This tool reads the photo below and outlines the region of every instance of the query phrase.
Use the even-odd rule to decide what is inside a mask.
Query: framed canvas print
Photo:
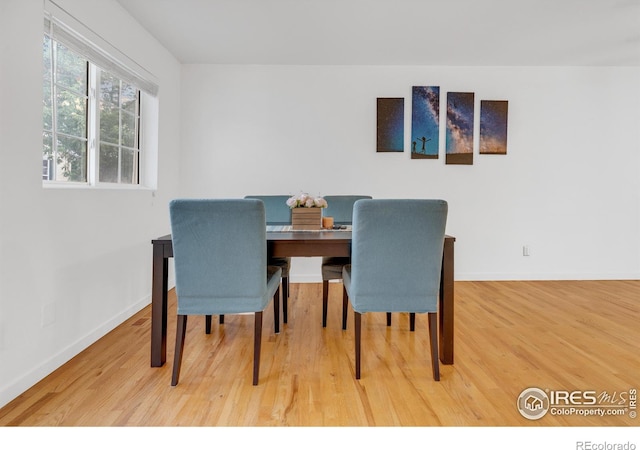
[[[412,116],[411,139],[411,159],[437,159],[439,156],[439,146],[440,88],[437,86],[412,86]]]
[[[447,92],[446,140],[446,164],[464,164],[469,165],[473,164],[474,104],[474,93],[452,92]]]
[[[507,130],[508,102],[496,100],[481,100],[480,105],[480,121],[479,154],[491,154],[506,155],[507,151]]]
[[[404,98],[377,98],[377,152],[404,152]]]

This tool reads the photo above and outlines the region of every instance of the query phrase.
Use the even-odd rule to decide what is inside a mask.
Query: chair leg
[[[258,385],[259,376],[260,356],[261,346],[262,324],[262,311],[255,313],[254,332],[254,350],[253,373],[253,384],[254,386]]]
[[[327,280],[323,280],[323,287],[322,298],[323,302],[322,321],[322,326],[326,328],[327,317],[328,305],[328,301],[329,281]]]
[[[289,286],[289,282],[288,277],[283,277],[282,280],[282,285],[283,297],[282,301],[283,309],[283,322],[285,325],[288,321],[288,308]]]
[[[280,304],[279,306],[280,294],[280,289],[278,288],[274,294],[273,300],[274,316],[274,331],[277,335],[278,334],[280,330],[279,316],[279,312]]]
[[[345,330],[347,329],[347,325],[348,305],[348,295],[346,289],[343,284],[343,295],[342,316],[342,329]]]
[[[178,384],[184,346],[186,330],[187,319],[187,315],[178,315],[177,318],[176,341],[174,356],[174,360],[172,378],[171,386],[175,386]]]
[[[355,312],[354,310],[354,318],[355,340],[355,375],[356,379],[360,379],[361,375],[361,366],[360,362],[361,356],[361,313]]]
[[[432,363],[433,377],[435,381],[440,381],[439,366],[438,338],[437,325],[437,313],[433,312],[428,312],[429,324],[429,330],[431,346],[431,355]]]
[[[387,326],[391,326],[391,313],[389,312],[387,312],[386,315]]]
[[[411,332],[415,331],[415,313],[410,313],[410,330]]]
[[[212,316],[210,315],[206,315],[205,318],[205,330],[206,334],[210,334],[211,333],[212,323]],[[219,323],[220,325],[224,324],[224,315],[219,315]]]

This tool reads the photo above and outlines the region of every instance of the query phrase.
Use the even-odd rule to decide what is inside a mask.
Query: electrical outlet
[[[41,327],[45,327],[54,323],[55,321],[55,303],[49,303],[42,306],[41,317]]]
[[[523,256],[530,256],[530,250],[528,245],[524,245],[522,249],[523,253]]]

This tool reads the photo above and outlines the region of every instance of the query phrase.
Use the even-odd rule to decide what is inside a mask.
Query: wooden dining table
[[[351,248],[351,230],[294,231],[270,231],[266,232],[268,254],[275,257],[311,257],[334,256],[350,256]],[[168,286],[169,258],[173,257],[173,251],[171,235],[166,235],[152,240],[153,250],[151,317],[151,367],[162,367],[166,361],[167,325],[168,305]],[[439,336],[439,359],[444,364],[453,364],[454,358],[454,250],[455,236],[445,235],[438,310]]]

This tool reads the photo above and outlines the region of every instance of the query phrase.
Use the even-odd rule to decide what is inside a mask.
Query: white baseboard
[[[488,273],[469,272],[465,273],[455,273],[455,281],[525,281],[564,280],[636,280],[640,279],[640,273],[528,273],[524,274],[514,273]],[[290,283],[321,283],[322,279],[321,274],[317,272],[299,273],[292,272],[290,275]]]
[[[525,273],[475,273],[455,273],[455,281],[533,281],[556,280],[634,280],[640,279],[640,273]]]
[[[290,283],[321,283],[322,279],[321,275],[317,274],[292,274],[290,277]]]
[[[0,387],[0,408],[4,406],[13,400],[84,350],[145,307],[151,303],[151,296],[149,295],[140,300],[104,323],[50,357],[28,372],[7,384]]]

